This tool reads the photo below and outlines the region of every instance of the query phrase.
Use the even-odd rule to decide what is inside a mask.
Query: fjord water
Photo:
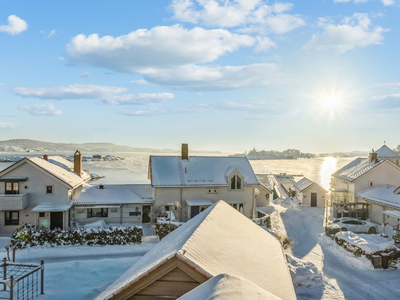
[[[283,173],[297,175],[303,175],[312,180],[317,182],[326,189],[329,189],[330,175],[354,159],[355,158],[346,158],[320,157],[319,158],[305,159],[260,160],[249,160],[256,174],[276,174]],[[116,161],[99,161],[83,162],[83,168],[91,172],[89,173],[106,176],[93,184],[103,183],[104,184],[126,184],[149,183],[148,176],[149,153],[112,153],[112,155],[125,158],[124,160]],[[0,158],[11,156],[41,156],[43,153],[1,153]],[[13,163],[0,163],[0,171],[11,165]],[[196,153],[196,156],[212,155],[215,156],[215,153]],[[170,154],[165,153],[161,154],[151,154],[154,155],[177,155],[177,153]],[[50,155],[71,155],[68,153],[49,154]],[[96,153],[85,153],[85,155],[91,155]]]

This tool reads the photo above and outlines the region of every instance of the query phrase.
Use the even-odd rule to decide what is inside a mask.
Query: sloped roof
[[[337,171],[331,176],[339,178],[349,181],[353,181],[364,174],[370,170],[383,162],[384,161],[378,161],[377,163],[373,162],[369,162],[369,158],[357,158],[348,164]]]
[[[378,159],[400,159],[400,155],[396,152],[389,148],[388,146],[384,145],[376,151]]]
[[[374,202],[378,204],[387,205],[399,209],[400,201],[400,196],[394,193],[398,186],[386,185],[379,185],[356,193],[356,196],[364,200]]]
[[[154,203],[153,193],[154,189],[150,184],[122,184],[120,185],[104,185],[104,189],[100,189],[98,185],[95,186],[87,185],[83,188],[78,198],[73,200],[73,205],[80,204],[78,205],[87,204],[87,205],[94,204],[118,204],[141,203]]]
[[[251,281],[260,287],[283,299],[296,299],[293,285],[282,247],[277,239],[222,200],[214,204],[198,215],[184,224],[164,238],[103,292],[95,299],[109,299],[114,295],[125,290],[130,286],[174,257],[184,262],[201,274],[209,278],[225,273],[236,275]]]
[[[30,211],[35,212],[57,212],[68,211],[71,207],[71,205],[65,205],[43,202],[35,207]]]
[[[91,178],[89,174],[83,171],[82,172],[82,177],[78,176],[73,170],[73,166],[70,168],[71,163],[61,157],[53,157],[48,161],[39,157],[26,157],[7,168],[0,173],[6,174],[16,166],[18,166],[28,161],[34,164],[47,172],[63,182],[73,188],[78,186],[86,182]]]
[[[327,192],[325,189],[313,181],[305,177],[303,178],[294,184],[294,187],[301,192],[308,188],[309,187],[313,184],[315,184],[319,186],[319,187]]]
[[[236,169],[244,175],[246,185],[258,185],[258,181],[250,164],[246,157],[222,157],[200,156],[192,156],[187,160],[182,160],[180,156],[150,156],[151,182],[153,186],[228,186],[227,176]]]
[[[250,281],[240,277],[228,274],[221,274],[210,279],[188,293],[177,299],[180,300],[241,300],[245,299],[258,300],[277,300],[281,299],[256,285]]]

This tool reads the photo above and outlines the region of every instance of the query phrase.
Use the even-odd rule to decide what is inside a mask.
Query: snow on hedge
[[[394,241],[382,237],[378,234],[356,234],[352,232],[343,232],[343,231],[336,234],[336,238],[341,239],[357,247],[362,249],[365,253],[369,253],[371,254],[379,251],[383,251],[389,249],[395,248]]]

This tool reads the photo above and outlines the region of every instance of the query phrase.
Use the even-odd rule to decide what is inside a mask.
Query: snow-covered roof
[[[313,184],[316,183],[309,179],[305,177],[303,178],[294,184],[294,187],[301,192],[308,188],[309,187]],[[319,187],[327,192],[326,190],[321,187],[321,186],[317,184]]]
[[[384,145],[376,151],[378,159],[400,159],[400,157],[399,153],[396,152],[391,149],[388,146]]]
[[[387,205],[392,207],[399,208],[400,202],[400,195],[394,194],[394,190],[396,190],[398,186],[386,185],[379,185],[356,193],[356,196],[364,200],[374,202],[380,204]]]
[[[76,174],[73,170],[73,164],[65,159],[61,157],[57,156],[51,156],[48,161],[42,158],[38,157],[26,157],[7,168],[0,173],[5,175],[11,170],[28,161],[34,164],[68,185],[72,188],[74,188],[82,184],[87,181],[91,178],[87,172],[83,171],[81,177]]]
[[[30,211],[35,212],[57,212],[68,211],[71,207],[71,205],[63,205],[51,203],[44,202],[35,207]]]
[[[218,201],[198,215],[187,222],[165,237],[102,293],[95,299],[109,299],[114,295],[120,293],[145,276],[173,258],[179,259],[204,276],[210,278],[223,273],[227,273],[241,277],[251,281],[258,286],[283,299],[296,299],[293,285],[282,247],[276,238],[223,201]]]
[[[89,185],[85,185],[82,190],[80,194],[76,199],[73,199],[73,204],[76,205],[115,204],[152,203],[154,202],[154,188],[149,184],[131,184],[113,185],[104,185],[104,189],[100,189],[98,185],[94,186]]]
[[[383,214],[384,214],[398,218],[400,218],[400,211],[396,210],[398,211],[384,211]]]
[[[210,279],[188,293],[177,299],[180,300],[241,300],[245,299],[258,300],[279,300],[280,298],[261,288],[252,282],[240,277],[228,274],[221,274]]]
[[[188,206],[198,206],[207,205],[211,205],[214,203],[209,199],[187,199],[186,202]]]
[[[357,158],[348,164],[337,171],[331,176],[349,181],[353,181],[375,167],[382,163],[384,161],[378,161],[376,164],[373,160],[373,162],[369,162],[369,158]]]
[[[187,160],[182,160],[180,156],[150,156],[150,162],[151,182],[153,186],[228,186],[228,176],[237,169],[245,178],[245,185],[253,186],[258,185],[258,181],[250,164],[246,157],[222,157],[200,156],[192,156]]]

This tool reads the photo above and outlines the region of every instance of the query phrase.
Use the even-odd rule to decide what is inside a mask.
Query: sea
[[[256,160],[249,160],[256,174],[279,174],[284,173],[292,175],[302,175],[318,183],[327,190],[329,187],[330,177],[334,172],[356,158],[353,157],[349,158],[339,157],[317,157],[319,158],[302,159]],[[88,170],[93,174],[105,176],[96,182],[92,182],[92,184],[130,184],[149,183],[148,176],[149,155],[177,155],[177,153],[165,153],[161,154],[143,153],[114,153],[103,153],[124,158],[123,160],[109,161],[95,161],[83,162],[83,169]],[[0,159],[11,156],[41,156],[44,154],[53,155],[68,156],[72,153],[18,153],[14,152],[10,153],[1,152]],[[0,171],[13,164],[9,162],[0,162]],[[216,153],[196,153],[196,156],[216,156]],[[83,155],[93,155],[99,153],[86,153]],[[220,155],[229,155],[227,152]]]

